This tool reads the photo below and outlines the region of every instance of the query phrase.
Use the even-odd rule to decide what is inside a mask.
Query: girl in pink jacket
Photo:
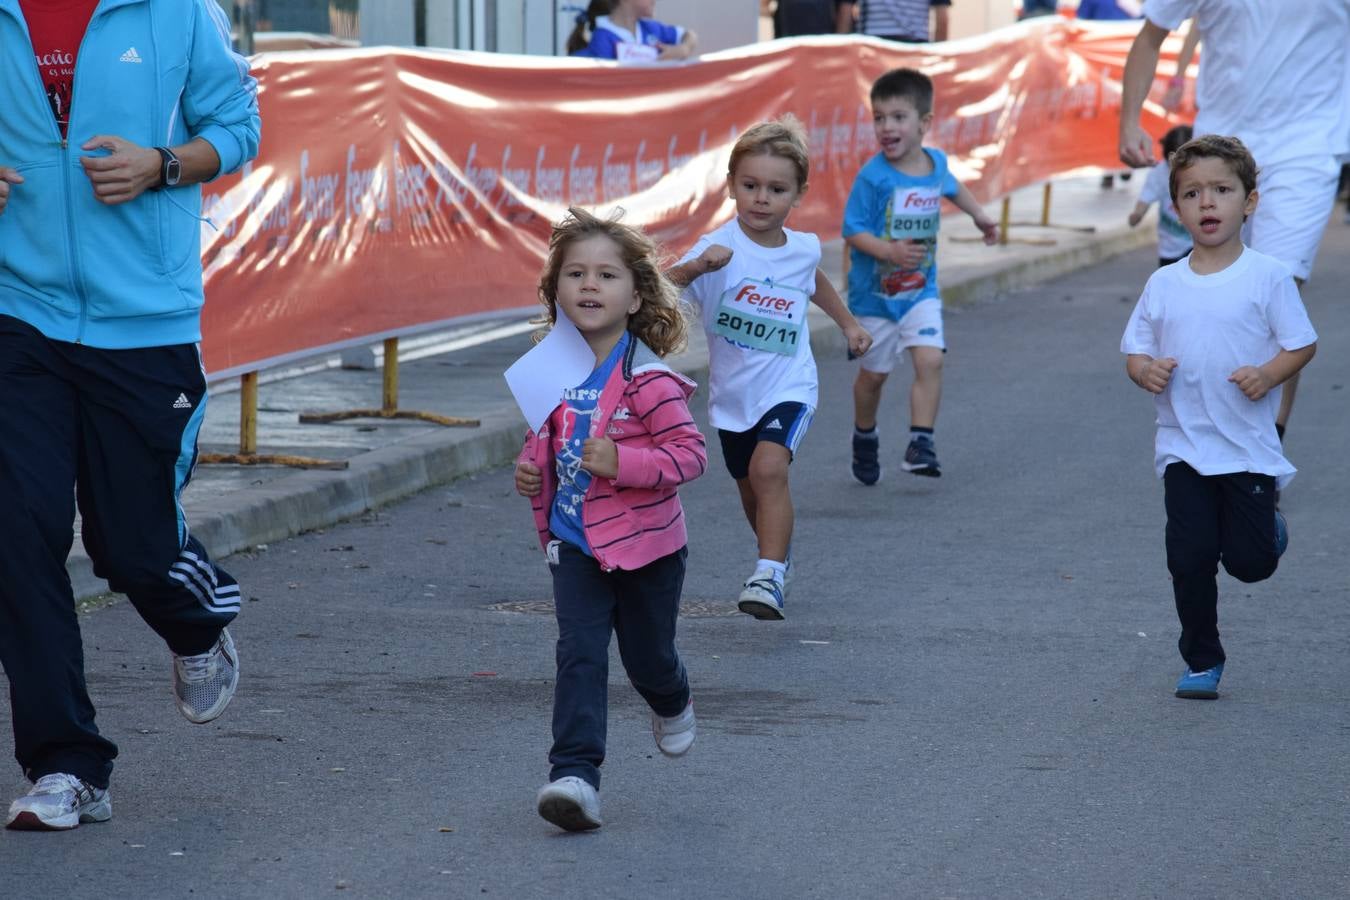
[[[539,433],[528,435],[515,469],[516,489],[531,500],[539,536],[553,577],[558,638],[550,780],[537,794],[537,811],[548,821],[572,832],[601,826],[598,793],[606,733],[608,648],[611,630],[617,634],[622,662],[632,684],[652,709],[652,733],[662,754],[682,756],[695,740],[695,721],[687,676],[674,643],[686,554],[686,528],[676,487],[705,472],[706,447],[686,403],[696,384],[667,367],[660,358],[684,345],[686,324],[678,306],[678,292],[661,273],[656,246],[640,231],[574,208],[554,232],[538,291],[552,325],[560,308],[594,351],[597,366],[584,383],[567,391]]]

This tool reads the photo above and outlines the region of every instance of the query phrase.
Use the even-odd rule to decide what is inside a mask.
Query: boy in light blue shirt
[[[910,393],[910,441],[901,465],[902,470],[923,476],[941,476],[933,438],[941,391],[941,370],[945,349],[935,250],[943,196],[972,217],[988,245],[997,241],[997,224],[949,171],[944,153],[921,145],[932,122],[933,87],[930,78],[913,69],[895,69],[879,77],[870,90],[874,129],[881,149],[857,175],[845,209],[843,236],[850,249],[848,307],[875,341],[863,358],[854,388],[855,412],[852,465],[853,476],[864,485],[876,484],[881,474],[876,417],[884,385],[900,353],[909,348],[915,374]]]

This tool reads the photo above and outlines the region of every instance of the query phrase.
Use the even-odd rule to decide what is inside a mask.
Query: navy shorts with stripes
[[[732,477],[738,481],[748,477],[750,460],[759,442],[770,442],[787,447],[791,459],[810,425],[814,412],[811,406],[797,402],[783,402],[772,407],[750,430],[738,432],[719,429],[718,433],[726,466]]]

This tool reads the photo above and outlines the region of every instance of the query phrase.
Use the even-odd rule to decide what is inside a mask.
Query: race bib
[[[938,232],[941,196],[937,187],[930,186],[914,188],[896,188],[893,194],[888,217],[888,239],[935,239]]]
[[[741,346],[791,356],[797,353],[809,298],[802,290],[757,279],[745,278],[722,295],[716,314],[713,333]]]
[[[654,62],[659,59],[660,52],[659,47],[626,41],[621,41],[616,46],[616,60],[620,63],[645,63]]]
[[[922,242],[926,247],[925,257],[916,269],[900,269],[887,263],[878,264],[879,292],[889,298],[897,300],[917,299],[928,285],[931,276],[939,224],[941,196],[937,186],[899,187],[894,190],[888,211],[886,238],[894,240],[912,240]]]

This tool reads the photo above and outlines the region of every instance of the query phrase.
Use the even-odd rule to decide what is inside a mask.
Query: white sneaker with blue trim
[[[776,580],[772,571],[768,569],[759,569],[745,583],[738,600],[738,610],[761,620],[781,620],[785,619],[784,606],[783,586]]]

